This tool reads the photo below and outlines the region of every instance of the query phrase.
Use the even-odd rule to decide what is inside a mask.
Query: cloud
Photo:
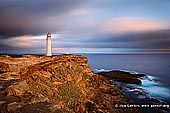
[[[53,53],[80,53],[81,52],[80,49],[74,48],[52,48]]]
[[[75,10],[74,10],[70,12],[70,16],[84,16],[88,14],[90,12],[88,10],[84,9],[77,9]]]
[[[164,30],[157,30],[153,31],[143,32],[137,33],[139,32],[133,33],[129,33],[121,35],[110,35],[103,37],[101,37],[91,42],[96,42],[96,43],[100,42],[109,43],[111,43],[107,45],[112,45],[112,48],[123,48],[121,47],[127,48],[131,48],[136,49],[134,48],[151,49],[157,49],[167,47],[165,48],[170,50],[170,29],[166,29]]]
[[[0,36],[4,36],[11,37],[25,35],[40,35],[49,31],[52,32],[56,32],[61,30],[63,25],[60,24],[61,20],[64,21],[61,17],[67,13],[73,10],[74,10],[83,4],[87,2],[88,1],[76,0],[49,0],[51,1],[43,0],[31,0],[27,1],[23,0],[15,0],[11,1],[1,0],[0,5],[0,12],[1,16],[0,21]],[[78,15],[85,13],[83,10],[78,12],[74,13]],[[51,23],[51,19],[52,17],[53,21]]]
[[[45,46],[45,36],[36,36],[27,35],[23,36],[15,37],[7,39],[3,39],[3,40],[1,39],[0,45],[1,45],[0,47],[13,48],[20,48],[29,49],[44,48]]]
[[[130,49],[147,50],[151,49],[156,50],[169,50],[170,36],[170,17],[169,13],[170,9],[169,4],[170,2],[165,0],[159,0],[156,2],[153,0],[150,1],[146,0],[141,1],[131,0],[127,1],[121,0],[107,0],[98,2],[97,0],[49,0],[51,1],[43,0],[0,0],[0,12],[1,16],[0,21],[0,51],[11,49],[16,51],[20,50],[27,51],[31,51],[35,50],[43,52],[45,51],[45,40],[47,31],[52,33],[52,44],[54,51],[58,52],[65,51],[95,51],[100,52],[100,50],[104,52],[109,52],[116,49],[119,51],[121,49]]]
[[[104,28],[103,27],[104,32],[111,34],[118,34],[132,32],[141,32],[150,31],[164,29],[170,28],[170,22],[160,22],[154,21],[156,22],[152,21],[153,22],[140,19],[134,18],[135,19],[125,18],[114,18],[116,19],[112,19],[105,23]]]
[[[166,50],[169,48],[170,51],[170,29],[166,29],[164,30],[160,30],[144,32],[137,33],[139,32],[126,34],[120,35],[98,35],[95,37],[87,37],[75,38],[73,39],[71,38],[62,39],[59,41],[63,43],[58,44],[58,47],[62,47],[73,48],[113,48],[111,49],[118,48],[129,48],[136,49],[134,48],[141,49],[155,49],[164,48],[166,45]],[[56,43],[57,45],[57,42]]]
[[[147,50],[149,51],[153,50],[154,51],[170,51],[170,29],[166,29],[168,30],[161,30],[146,32],[129,34],[119,35],[98,35],[95,37],[83,37],[79,38],[75,37],[67,37],[61,34],[52,34],[52,43],[53,51],[57,53],[60,53],[77,52],[75,53],[88,51],[90,52],[100,51],[107,52],[115,51],[119,52],[119,50],[128,49],[128,52],[130,50],[134,51],[132,50],[138,51],[136,50],[143,51]],[[0,45],[1,51],[11,49],[16,51],[21,50],[28,52],[36,51],[39,52],[45,52],[45,43],[46,35],[36,36],[29,35],[25,35],[25,36],[14,37],[10,39],[1,39]]]

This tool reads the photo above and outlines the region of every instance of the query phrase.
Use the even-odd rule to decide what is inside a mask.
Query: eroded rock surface
[[[12,112],[31,113],[35,112],[44,113],[49,113],[53,112],[58,113],[76,113],[86,112],[114,113],[137,113],[140,111],[135,108],[115,108],[114,104],[122,104],[131,103],[131,101],[125,98],[122,94],[120,90],[113,86],[111,86],[111,82],[107,79],[100,75],[94,73],[89,69],[87,57],[82,56],[66,55],[61,55],[59,56],[48,57],[44,56],[34,56],[15,58],[0,57],[0,62],[7,64],[9,66],[4,66],[4,68],[8,68],[8,70],[2,69],[6,72],[0,74],[0,111],[5,112]]]

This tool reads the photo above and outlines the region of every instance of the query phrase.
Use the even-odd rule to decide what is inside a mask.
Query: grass
[[[58,92],[61,97],[62,101],[64,101],[64,102],[67,106],[71,107],[75,106],[76,102],[79,100],[81,92],[81,89],[75,85],[76,84],[72,81],[65,83],[61,85],[57,85]]]

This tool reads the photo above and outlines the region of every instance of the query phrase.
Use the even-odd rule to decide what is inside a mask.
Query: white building
[[[48,31],[47,35],[46,44],[46,56],[52,56],[51,47],[51,35]]]

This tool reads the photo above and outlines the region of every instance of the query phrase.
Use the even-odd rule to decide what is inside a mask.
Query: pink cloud
[[[15,43],[11,46],[18,47],[33,47],[33,44],[28,42],[17,42]]]
[[[16,39],[20,41],[27,41],[33,39],[33,36],[28,35],[24,35],[24,36],[17,37]]]
[[[11,47],[15,47],[28,48],[36,48],[41,45],[43,44],[45,47],[45,41],[44,43],[46,36],[45,35],[43,36],[38,36],[24,35],[25,36],[14,37],[5,41],[5,43],[11,46]]]
[[[152,21],[154,22],[149,21],[145,21],[141,19],[137,19],[121,18],[116,18],[118,19],[113,19],[105,23],[104,27],[103,31],[104,29],[104,32],[113,34],[116,33],[132,32],[148,31],[155,30],[163,29],[168,28],[170,27],[170,23],[164,22],[160,22]]]

